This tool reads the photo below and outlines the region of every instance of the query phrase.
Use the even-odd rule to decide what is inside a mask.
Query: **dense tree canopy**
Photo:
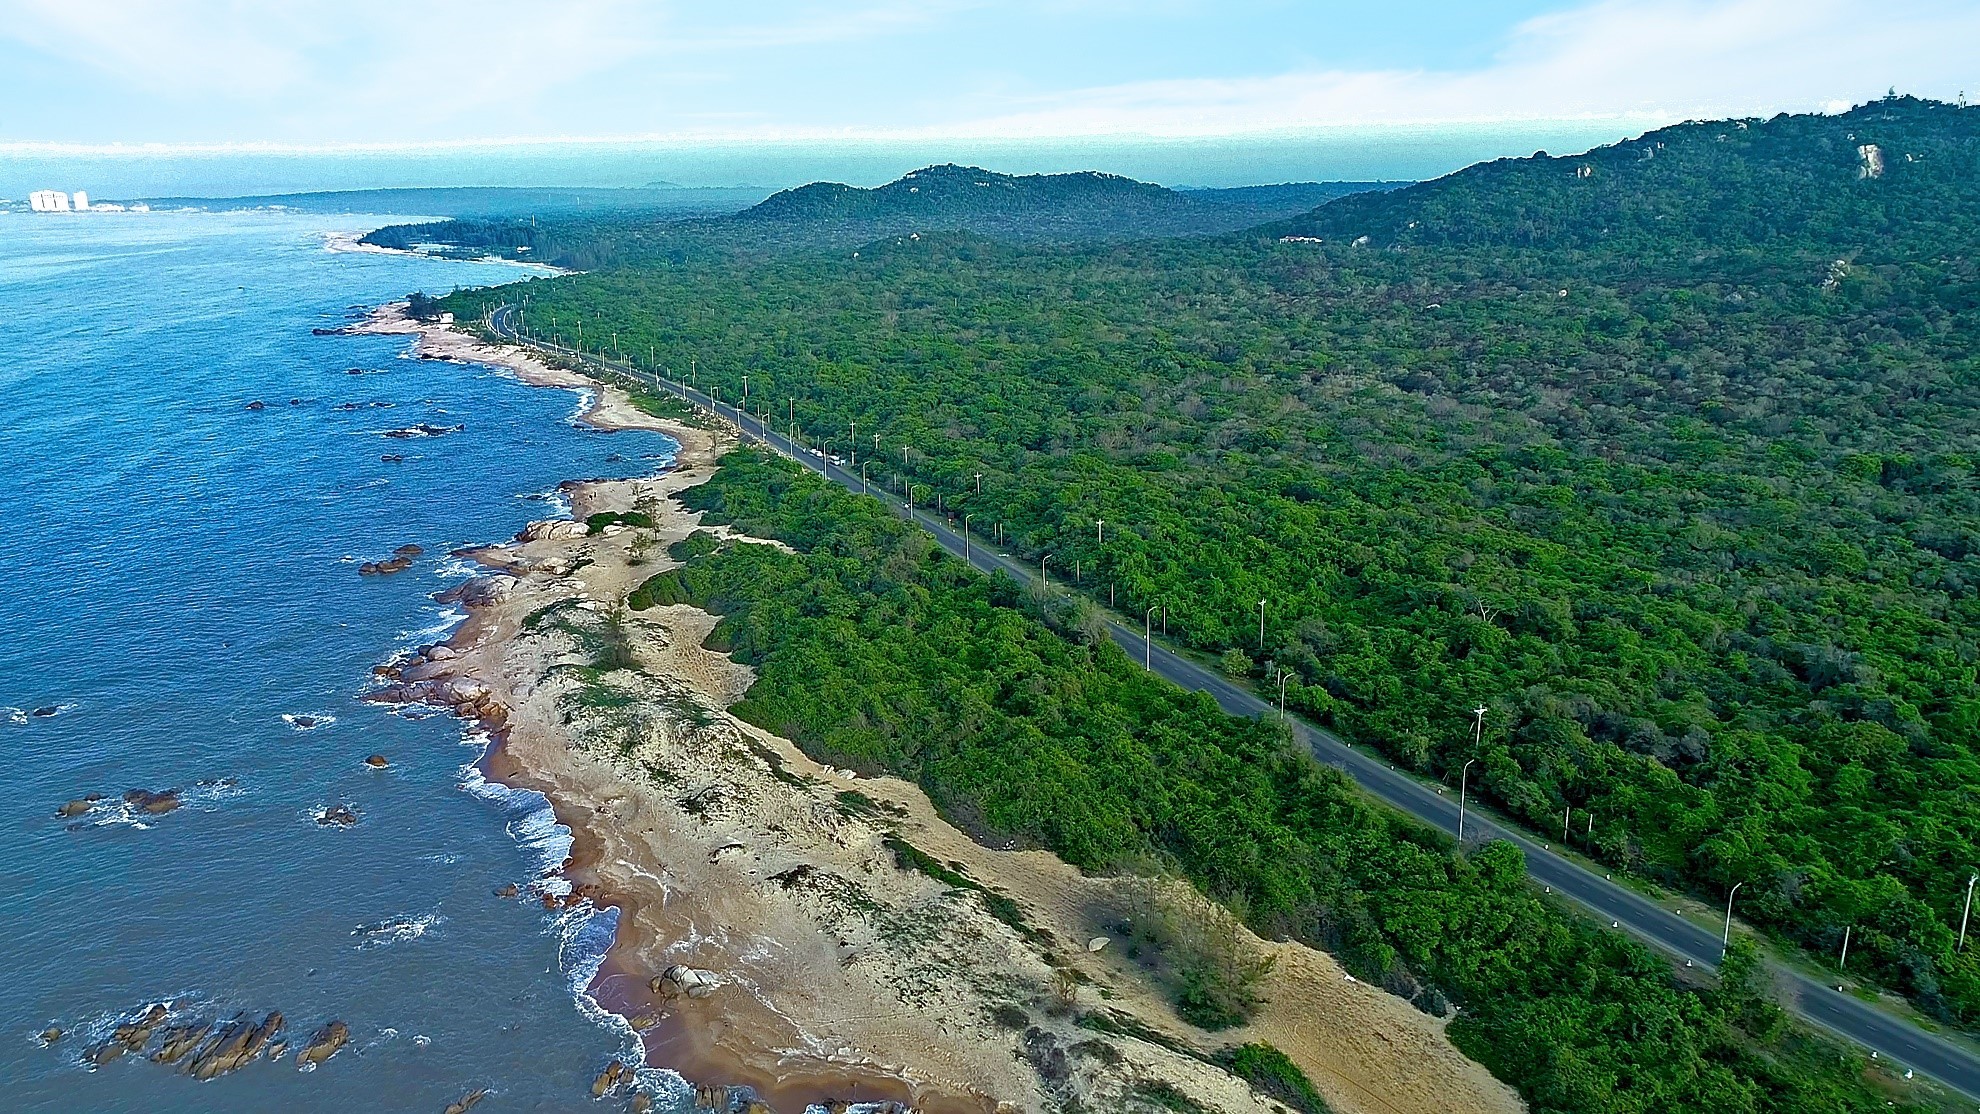
[[[1953,939],[1980,828],[1980,685],[1980,358],[1980,111],[1895,98],[1837,116],[1683,125],[1573,159],[1512,159],[1397,192],[1344,198],[1269,234],[1080,247],[1026,247],[938,234],[771,260],[685,258],[457,298],[457,308],[524,302],[528,327],[670,369],[767,410],[946,506],[1029,559],[1048,554],[1097,599],[1166,607],[1171,634],[1205,651],[1243,650],[1261,676],[1290,669],[1293,706],[1438,777],[1476,757],[1473,781],[1513,815],[1558,836],[1565,808],[1594,855],[1716,897],[1738,882],[1745,914],[1824,954],[1852,927],[1852,961],[1962,1025],[1980,1021],[1980,962]],[[1472,747],[1468,708],[1490,705],[1483,746]],[[1268,599],[1266,645],[1257,645],[1258,599]]]
[[[739,451],[686,499],[714,520],[791,542],[798,554],[753,544],[681,546],[688,563],[645,584],[632,606],[689,601],[725,616],[710,639],[759,671],[736,714],[792,738],[824,761],[917,778],[950,816],[984,836],[1048,847],[1088,870],[1168,866],[1240,911],[1260,931],[1325,945],[1355,972],[1433,1010],[1460,1007],[1450,1032],[1460,1045],[1522,1091],[1537,1112],[1642,1111],[1865,1111],[1886,1109],[1884,1095],[1863,1081],[1861,1060],[1785,1027],[1748,981],[1752,952],[1739,951],[1719,989],[1703,993],[1676,985],[1669,965],[1640,946],[1560,912],[1528,885],[1518,849],[1496,842],[1460,858],[1440,836],[1365,801],[1342,775],[1293,750],[1277,723],[1226,716],[1206,695],[1186,693],[1143,671],[1110,642],[1062,637],[1039,618],[1064,619],[1060,606],[968,569],[879,505],[753,451]]]

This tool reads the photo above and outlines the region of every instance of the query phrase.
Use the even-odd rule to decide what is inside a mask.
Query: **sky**
[[[1672,119],[1834,109],[1896,89],[1950,99],[1980,84],[1980,0],[1609,0],[1582,4],[1521,0],[997,0],[723,0],[719,4],[648,0],[0,0],[0,144],[325,146],[574,137],[782,138],[1223,135],[1336,126],[1588,118]]]

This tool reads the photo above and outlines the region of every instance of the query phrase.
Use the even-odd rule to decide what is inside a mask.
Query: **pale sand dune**
[[[1329,956],[1297,944],[1245,940],[1277,957],[1259,1016],[1245,1029],[1209,1035],[1182,1024],[1141,970],[1116,948],[1086,952],[1119,883],[1086,877],[1048,853],[989,851],[941,819],[919,788],[896,779],[845,777],[725,712],[753,680],[749,670],[701,646],[716,619],[685,605],[628,614],[622,622],[639,668],[604,675],[587,698],[583,639],[644,579],[671,566],[664,549],[697,524],[670,496],[705,479],[731,442],[728,431],[685,428],[644,415],[619,391],[452,331],[378,315],[369,328],[416,335],[421,354],[505,365],[530,382],[593,390],[588,420],[607,428],[660,428],[683,443],[679,467],[654,479],[573,486],[575,514],[640,507],[656,512],[657,529],[495,546],[476,555],[488,566],[517,574],[513,591],[476,608],[450,644],[457,656],[407,671],[430,686],[464,678],[491,690],[473,704],[502,740],[490,774],[543,791],[579,837],[568,875],[590,899],[623,908],[618,941],[593,991],[646,1030],[649,1062],[676,1068],[695,1083],[753,1085],[779,1112],[828,1098],[901,1099],[928,1111],[1046,1110],[1076,1096],[1091,1110],[1144,1109],[1132,1089],[1162,1080],[1210,1111],[1281,1109],[1220,1069],[1145,1040],[1078,1029],[1053,980],[1054,964],[1079,970],[1076,1009],[1111,1009],[1196,1050],[1262,1039],[1286,1051],[1342,1113],[1521,1111],[1519,1098],[1448,1044],[1440,1023],[1377,988],[1349,981]],[[977,897],[898,866],[880,839],[889,832],[1017,902],[1040,938],[1028,939],[989,915]],[[676,962],[716,972],[722,984],[709,998],[664,1000],[647,982]],[[849,808],[839,794],[853,789],[880,806]],[[1023,1025],[993,1016],[998,1007],[1023,1011]]]

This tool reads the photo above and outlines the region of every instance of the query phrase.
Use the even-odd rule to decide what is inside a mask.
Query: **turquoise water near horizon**
[[[1176,187],[1222,187],[1304,181],[1422,180],[1483,160],[1547,151],[1565,155],[1641,133],[1661,123],[1651,119],[1604,118],[1316,128],[1282,133],[1199,137],[1100,136],[1091,138],[729,141],[681,140],[553,141],[382,149],[180,151],[137,148],[111,152],[20,146],[0,150],[0,198],[21,199],[35,189],[85,190],[100,200],[173,196],[226,197],[333,190],[470,186],[638,187],[662,183],[686,186],[783,188],[821,180],[873,187],[927,165],[956,161],[1010,174],[1100,170]]]
[[[676,446],[659,434],[598,432],[577,425],[574,392],[532,388],[490,368],[406,359],[403,338],[311,335],[406,291],[510,281],[522,272],[498,265],[326,251],[324,233],[390,221],[267,213],[152,213],[56,220],[0,215],[0,523],[0,743],[11,777],[0,815],[0,891],[7,895],[7,935],[0,948],[0,1109],[11,1111],[438,1111],[472,1088],[491,1091],[483,1110],[595,1110],[588,1083],[606,1062],[633,1047],[629,1031],[579,996],[614,923],[496,895],[560,863],[569,844],[538,796],[485,785],[471,766],[480,750],[456,720],[363,703],[371,666],[443,632],[459,617],[430,598],[468,573],[450,549],[509,536],[529,520],[560,513],[554,490],[564,479],[641,475],[665,466]],[[351,1045],[313,1072],[264,1061],[207,1083],[131,1055],[92,1069],[82,1055],[120,1019],[168,999],[185,1015],[216,1019],[282,1010],[292,1040],[335,1018],[350,1025]],[[355,566],[411,542],[427,552],[398,577],[359,577]],[[118,800],[129,789],[182,789],[182,808],[147,817]],[[424,422],[461,431],[396,440],[383,432]],[[57,817],[63,803],[95,791],[107,797],[80,817]],[[316,816],[336,804],[356,812],[355,826],[324,827]],[[392,761],[384,772],[362,764],[374,752]]]

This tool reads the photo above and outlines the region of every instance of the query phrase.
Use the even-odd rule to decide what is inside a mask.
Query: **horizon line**
[[[82,155],[144,157],[240,154],[294,155],[514,149],[536,147],[596,147],[667,144],[748,146],[834,142],[868,143],[953,142],[1027,143],[1132,141],[1182,143],[1221,140],[1297,140],[1358,131],[1407,131],[1451,127],[1503,127],[1620,124],[1654,127],[1710,117],[1644,110],[1627,112],[1353,121],[1306,125],[1274,125],[1251,128],[1079,131],[1026,133],[943,129],[810,129],[744,132],[679,131],[609,135],[536,135],[473,137],[427,140],[354,140],[298,142],[276,140],[99,142],[51,140],[0,140],[0,155]]]

